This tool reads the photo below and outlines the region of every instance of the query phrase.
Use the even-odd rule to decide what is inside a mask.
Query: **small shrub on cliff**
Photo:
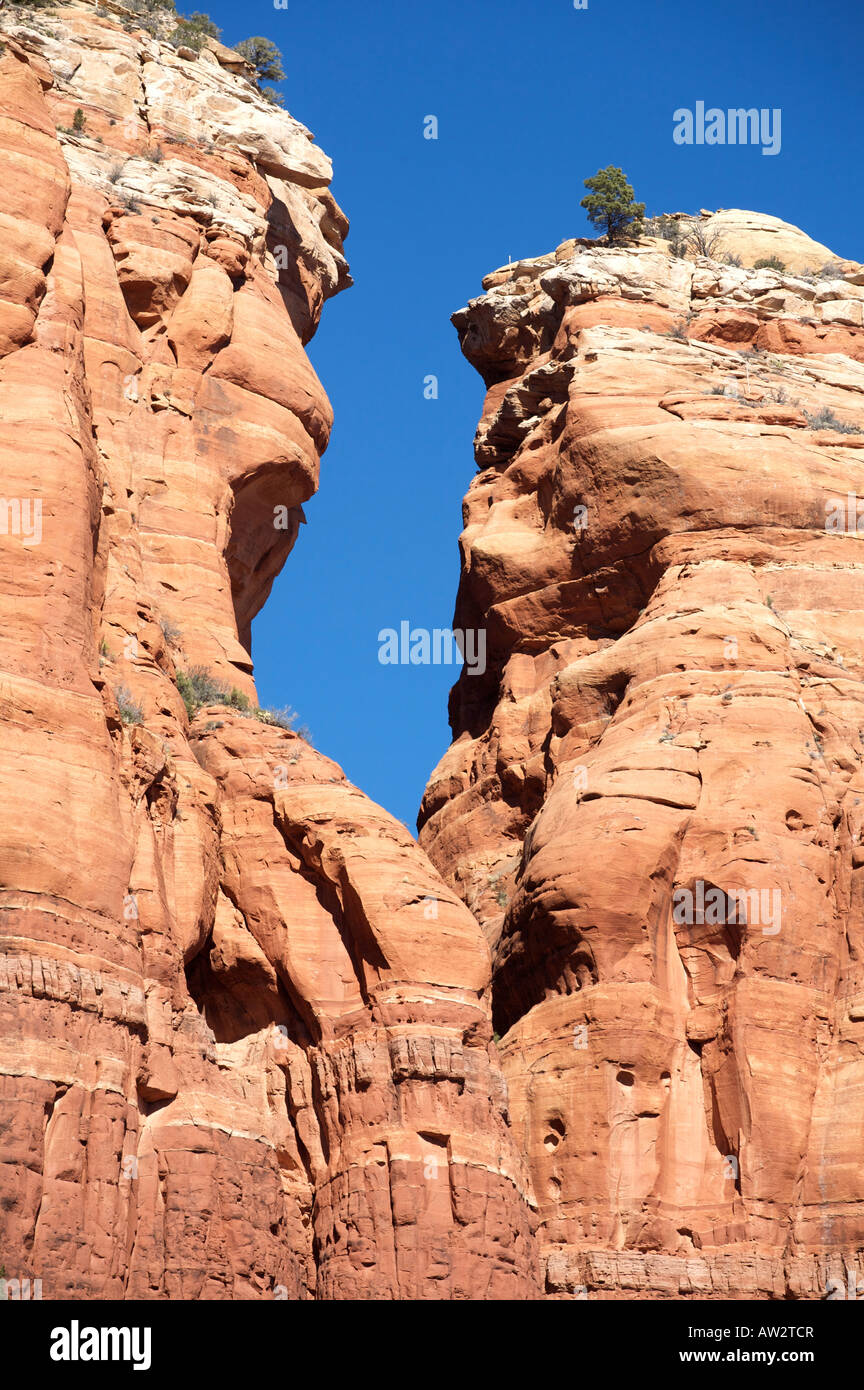
[[[753,269],[770,269],[779,272],[785,272],[786,266],[782,260],[775,256],[757,259],[754,263]]]
[[[846,434],[859,434],[864,433],[862,427],[841,421],[829,407],[822,407],[817,413],[803,412],[808,423],[809,428],[815,430],[831,430]]]
[[[77,133],[83,132],[86,127],[86,119],[83,111],[80,107],[75,110],[73,117],[72,129]]]
[[[172,31],[177,19],[174,0],[124,0],[124,4],[136,17],[132,22],[124,22],[124,27],[133,32],[137,29],[143,29],[154,37],[165,40]]]
[[[584,186],[590,190],[588,195],[581,200],[580,206],[585,209],[589,220],[594,226],[603,230],[609,242],[614,244],[624,242],[641,235],[644,224],[645,204],[634,202],[634,189],[627,181],[622,169],[615,166],[608,166],[584,182]]]
[[[160,618],[160,627],[165,641],[168,646],[178,646],[181,638],[181,630],[178,625],[165,618]]]
[[[676,219],[666,214],[651,218],[644,225],[644,231],[647,235],[661,238],[669,244],[671,254],[678,258],[684,258],[687,247],[687,241],[682,230],[681,223]]]
[[[689,245],[695,255],[716,260],[720,239],[719,233],[709,233],[704,225],[695,221],[689,229],[688,238]]]
[[[208,668],[197,664],[185,672],[177,671],[177,687],[190,718],[203,706],[213,704],[224,705],[245,714],[250,712],[250,703],[248,697],[235,687],[229,688],[217,681]]]
[[[168,38],[168,42],[175,47],[183,46],[200,51],[207,37],[220,39],[221,31],[207,15],[201,12],[194,12],[188,16],[178,16],[177,26]]]
[[[175,0],[124,0],[125,6],[137,15],[165,12],[176,14]]]
[[[126,685],[119,685],[115,691],[115,696],[122,721],[125,725],[133,725],[143,723],[143,710],[141,706],[133,697]]]
[[[645,230],[649,236],[661,236],[665,242],[670,243],[671,256],[677,256],[682,260],[688,248],[688,243],[682,231],[680,222],[666,213],[658,217],[651,217],[649,222],[645,223]]]
[[[260,722],[287,730],[293,730],[299,716],[290,706],[279,709],[259,708],[254,711],[254,717]]]
[[[235,46],[235,50],[254,68],[256,85],[260,88],[261,82],[278,81],[285,77],[280,50],[269,39],[256,35],[242,41]]]
[[[186,671],[178,671],[176,677],[177,688],[182,698],[190,720],[201,707],[208,705],[221,705],[233,709],[242,716],[252,718],[266,725],[292,731],[311,745],[311,733],[305,726],[295,727],[299,715],[289,707],[278,709],[259,708],[253,709],[247,696],[235,687],[229,689],[215,678],[208,668],[200,665],[191,667]],[[211,722],[205,728],[217,728],[223,725]]]

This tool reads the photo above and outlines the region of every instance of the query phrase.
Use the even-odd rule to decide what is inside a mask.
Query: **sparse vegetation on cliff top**
[[[141,28],[176,48],[183,47],[200,52],[208,37],[221,42],[221,30],[206,12],[194,11],[188,15],[177,12],[175,0],[122,0],[123,7],[134,16],[134,22],[102,6],[96,6],[96,12],[100,17],[113,19],[128,29]],[[233,51],[248,62],[253,70],[252,82],[261,96],[274,105],[284,105],[284,97],[266,83],[282,80],[285,76],[280,49],[264,36],[252,36],[235,45]],[[24,10],[45,10],[58,8],[60,0],[18,0],[17,8]]]
[[[220,705],[228,707],[245,717],[250,717],[268,725],[296,732],[307,741],[311,741],[307,728],[294,729],[298,716],[290,707],[276,709],[253,708],[248,697],[236,687],[229,688],[216,679],[210,670],[202,665],[194,665],[186,671],[177,670],[176,683],[190,720],[203,707],[209,705]]]

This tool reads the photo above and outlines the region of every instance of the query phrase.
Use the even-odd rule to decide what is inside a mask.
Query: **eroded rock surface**
[[[531,1197],[512,1133],[490,1019],[490,951],[475,920],[399,824],[347,783],[337,767],[289,729],[256,718],[248,629],[294,541],[330,430],[330,406],[303,350],[326,299],[349,282],[341,244],[347,225],[329,190],[330,164],[303,126],[256,94],[243,64],[219,45],[177,53],[121,8],[79,4],[59,10],[3,10],[0,23],[0,450],[3,502],[0,566],[4,619],[0,640],[0,1253],[7,1278],[41,1278],[43,1298],[524,1298],[537,1290]],[[176,678],[203,665],[247,712],[218,703],[187,716]]]
[[[493,1008],[514,1119],[539,1207],[547,1294],[553,1297],[824,1297],[829,1279],[864,1268],[864,846],[864,273],[783,224],[743,212],[725,215],[725,250],[745,261],[771,252],[756,233],[828,270],[793,275],[701,258],[675,259],[661,240],[621,250],[574,242],[490,274],[482,296],[454,316],[463,350],[489,388],[475,446],[479,470],[466,495],[456,628],[487,630],[487,673],[462,675],[450,698],[454,741],[431,778],[421,814],[421,845],[482,923],[493,952]]]

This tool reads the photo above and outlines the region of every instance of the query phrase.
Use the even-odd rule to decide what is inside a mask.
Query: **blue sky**
[[[309,127],[334,162],[333,192],[353,223],[346,247],[356,285],[328,305],[309,353],[333,403],[336,421],[317,496],[306,506],[307,523],[253,631],[253,654],[262,704],[295,706],[318,748],[341,763],[350,778],[413,829],[424,782],[448,743],[447,696],[456,668],[379,665],[377,632],[405,620],[428,629],[450,625],[458,577],[461,499],[473,474],[472,438],[483,399],[483,382],[462,358],[449,314],[479,292],[481,277],[509,259],[543,254],[568,237],[591,233],[580,205],[584,179],[609,163],[622,166],[650,212],[727,207],[755,208],[796,223],[839,254],[864,260],[860,140],[862,131],[861,0],[731,0],[712,6],[679,0],[593,0],[577,11],[571,1],[442,0],[430,5],[322,0],[278,10],[260,0],[238,7],[216,0],[206,7],[230,44],[255,33],[271,37],[284,54],[286,107]],[[774,158],[753,147],[675,145],[672,112],[701,100],[708,106],[782,108],[782,150]],[[438,141],[423,139],[424,117],[438,116]],[[438,400],[423,399],[426,374],[438,376]]]

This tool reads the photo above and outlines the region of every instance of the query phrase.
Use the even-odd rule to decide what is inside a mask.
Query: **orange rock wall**
[[[484,677],[463,673],[450,701],[454,741],[430,780],[421,815],[421,845],[482,923],[493,954],[493,1006],[515,1125],[538,1205],[546,1291],[551,1297],[824,1297],[829,1278],[864,1268],[864,555],[864,522],[837,525],[836,502],[863,496],[864,274],[853,264],[803,277],[672,256],[664,242],[647,242],[622,251],[567,243],[554,254],[497,271],[455,322],[465,354],[484,376],[489,392],[475,443],[479,471],[467,492],[455,627],[486,629],[490,664]],[[735,250],[735,214],[726,215],[726,244]]]
[[[61,11],[3,11],[0,59],[0,582],[4,614],[0,643],[0,1247],[7,1278],[41,1278],[44,1298],[522,1298],[536,1293],[537,1266],[528,1180],[513,1140],[490,1021],[490,952],[475,920],[402,827],[346,782],[340,770],[294,732],[256,719],[248,630],[293,542],[327,442],[331,407],[303,351],[326,298],[349,283],[341,245],[347,224],[329,192],[330,164],[303,128],[210,54],[181,56],[128,18],[103,19],[82,3]],[[188,717],[175,680],[197,664],[252,702],[247,715],[217,704]]]
[[[327,298],[349,285],[329,162],[302,125],[261,98],[225,49],[178,53],[116,4],[107,19],[81,0],[59,10],[4,9],[0,18],[0,792],[0,1260],[9,1278],[41,1278],[44,1298],[327,1299],[818,1298],[850,1269],[864,1277],[864,926],[862,621],[864,273],[776,219],[732,210],[708,220],[743,265],[673,257],[659,240],[621,251],[574,242],[486,277],[483,295],[454,317],[463,348],[489,387],[466,504],[456,627],[486,631],[487,671],[462,675],[450,701],[454,740],[426,790],[419,846],[300,735],[256,716],[249,627],[293,545],[329,434],[330,406],[304,352]],[[248,710],[213,703],[188,716],[177,680],[202,665]],[[748,268],[769,247],[796,273]]]

